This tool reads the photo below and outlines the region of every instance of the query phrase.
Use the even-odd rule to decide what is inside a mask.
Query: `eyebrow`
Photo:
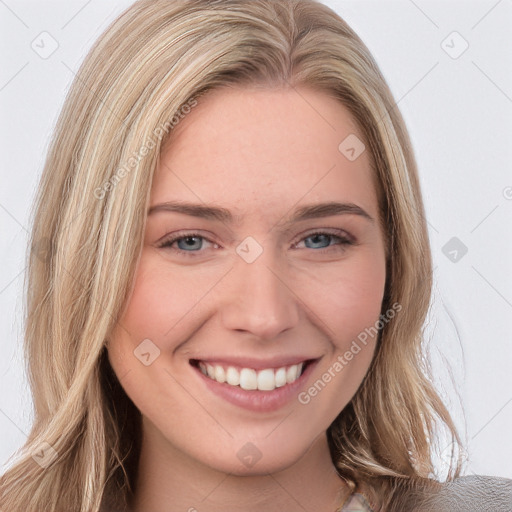
[[[148,216],[160,212],[174,212],[209,220],[214,220],[226,223],[240,222],[242,217],[233,215],[228,209],[218,206],[214,206],[185,202],[170,201],[151,206],[148,211]],[[374,223],[374,220],[366,211],[356,204],[331,201],[332,202],[328,202],[306,205],[296,209],[292,216],[287,219],[284,223],[285,226],[298,222],[311,219],[321,218],[329,216],[347,214],[358,215]]]

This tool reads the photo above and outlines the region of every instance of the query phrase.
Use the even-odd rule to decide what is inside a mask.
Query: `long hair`
[[[126,303],[141,248],[152,180],[163,144],[172,143],[172,128],[208,91],[225,86],[259,85],[271,88],[309,87],[338,99],[350,112],[360,128],[371,157],[381,223],[385,228],[387,272],[382,314],[400,304],[400,312],[382,326],[372,363],[358,391],[327,431],[333,464],[352,489],[364,489],[375,507],[389,510],[423,484],[435,485],[435,439],[443,431],[454,445],[447,480],[460,476],[462,444],[452,418],[433,385],[422,342],[432,287],[432,262],[416,163],[405,125],[391,93],[369,50],[342,18],[326,6],[314,0],[139,0],[120,15],[97,41],[83,63],[67,97],[50,146],[34,206],[25,290],[25,350],[34,408],[34,421],[29,437],[14,462],[0,479],[0,508],[14,512],[97,512],[108,504],[108,510],[123,510],[133,487],[140,448],[141,428],[140,413],[124,392],[106,357],[105,343]]]

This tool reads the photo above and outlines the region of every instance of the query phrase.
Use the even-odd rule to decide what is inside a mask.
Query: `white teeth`
[[[248,368],[243,368],[239,371],[230,365],[227,369],[220,365],[212,365],[208,363],[199,362],[199,367],[202,373],[212,379],[220,383],[226,383],[233,386],[238,386],[245,390],[253,390],[270,391],[291,383],[298,379],[302,373],[304,363],[279,368],[275,370],[271,368],[265,369],[258,371]]]
[[[275,384],[274,369],[265,369],[258,372],[257,379],[257,386],[259,390],[271,390],[275,389]]]
[[[239,384],[242,389],[249,390],[253,390],[257,389],[257,375],[255,370],[246,368],[243,368],[240,372],[240,384]]]
[[[287,382],[286,377],[286,369],[285,367],[281,367],[276,371],[275,376],[275,383],[276,387],[280,387],[284,386]]]
[[[228,384],[235,386],[239,385],[240,383],[240,373],[233,367],[228,367],[226,374],[226,379]]]
[[[225,382],[226,380],[225,372],[223,367],[221,366],[216,365],[214,368],[215,371],[214,376],[215,380],[216,380],[221,383]]]
[[[289,367],[286,372],[286,377],[287,383],[291,383],[292,382],[296,379],[297,375],[297,371],[298,369],[296,365],[293,365]]]

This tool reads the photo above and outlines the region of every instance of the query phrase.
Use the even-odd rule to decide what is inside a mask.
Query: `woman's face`
[[[144,242],[130,298],[109,341],[109,359],[122,385],[142,414],[145,437],[166,451],[232,474],[264,474],[286,468],[298,460],[327,428],[355,394],[367,371],[375,349],[376,337],[367,334],[379,319],[385,283],[385,251],[368,152],[361,144],[362,136],[348,111],[337,101],[320,92],[302,88],[294,90],[218,89],[208,94],[173,130],[171,144],[164,150],[153,184]]]

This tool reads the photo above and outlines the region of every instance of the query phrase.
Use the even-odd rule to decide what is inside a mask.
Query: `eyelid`
[[[180,231],[170,234],[166,235],[156,243],[158,248],[168,248],[172,244],[182,239],[187,238],[191,238],[195,237],[200,238],[209,242],[210,243],[215,244],[215,242],[205,235],[200,233],[199,231],[185,230]],[[179,252],[191,252],[193,251],[188,251],[176,250]]]
[[[307,238],[316,234],[322,234],[331,235],[342,239],[355,245],[356,241],[355,237],[345,230],[340,228],[321,228],[317,229],[311,229],[304,232],[298,235],[293,243],[293,245],[301,241],[305,238]]]
[[[292,248],[302,241],[314,235],[327,235],[340,239],[341,243],[330,245],[324,248],[317,249],[305,248],[320,253],[324,253],[333,250],[343,251],[348,246],[357,245],[357,240],[350,233],[343,229],[339,228],[318,228],[308,230],[298,235],[292,244]],[[157,244],[158,248],[168,249],[180,255],[184,255],[192,257],[197,257],[205,251],[187,251],[180,249],[176,249],[171,247],[174,243],[185,238],[192,238],[196,237],[205,240],[210,243],[218,245],[205,235],[201,234],[200,230],[196,231],[190,230],[182,230],[165,236]]]
[[[159,246],[166,243],[170,241],[175,241],[182,238],[193,237],[195,236],[203,238],[209,241],[211,241],[209,237],[201,233],[202,230],[192,230],[182,229],[184,230],[179,230],[175,232],[169,233],[165,235],[155,243]]]
[[[311,229],[297,235],[292,244],[295,244],[303,239],[316,234],[326,234],[341,237],[339,238],[344,238],[355,243],[356,240],[350,233],[343,229],[337,228],[321,228],[317,229]],[[214,242],[206,236],[197,231],[189,230],[181,230],[179,231],[165,236],[156,243],[159,244],[165,244],[171,241],[176,241],[182,238],[193,237],[200,237],[214,244]]]

